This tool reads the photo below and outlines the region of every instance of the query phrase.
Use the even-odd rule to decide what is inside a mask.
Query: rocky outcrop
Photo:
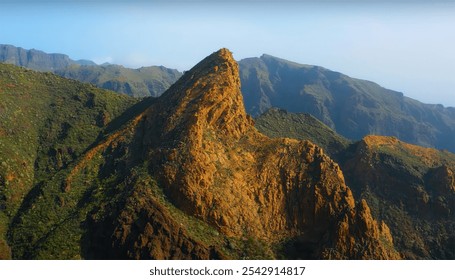
[[[385,222],[374,218],[367,201],[356,201],[351,189],[347,186],[341,169],[320,147],[310,142],[284,138],[271,139],[256,131],[253,119],[246,114],[240,89],[238,66],[229,50],[221,49],[200,62],[159,98],[144,100],[107,124],[112,112],[104,118],[101,108],[96,108],[97,100],[89,96],[84,106],[92,110],[91,125],[109,126],[72,162],[58,162],[59,152],[55,157],[59,169],[51,177],[34,187],[34,192],[21,207],[8,233],[14,258],[212,259],[217,258],[255,258],[258,252],[264,252],[261,257],[271,258],[342,259],[395,259],[401,257],[395,249],[394,241]],[[57,136],[66,134],[66,129],[60,129]]]
[[[333,253],[330,257],[339,258],[400,258],[393,248],[392,239],[385,226],[372,218],[365,201],[357,207],[351,191],[345,184],[341,169],[319,147],[307,141],[302,142],[290,139],[270,139],[257,132],[253,125],[253,121],[245,112],[241,95],[237,64],[228,50],[223,49],[206,58],[189,71],[143,114],[143,121],[138,122],[135,139],[141,139],[142,155],[150,161],[150,172],[173,204],[189,215],[197,217],[211,225],[228,237],[253,238],[275,242],[287,239],[305,244],[303,250],[294,257],[326,258],[329,251]]]
[[[414,259],[452,259],[455,251],[453,230],[455,225],[454,213],[455,201],[454,181],[455,155],[450,153],[408,144],[392,137],[374,136],[368,136],[347,151],[342,167],[348,183],[353,189],[357,196],[365,198],[372,209],[373,217],[383,220],[390,226],[397,250],[401,252],[405,258]]]
[[[86,220],[90,229],[87,237],[88,243],[84,245],[87,252],[86,257],[97,259],[176,259],[180,260],[187,259],[219,259],[224,257],[216,248],[211,248],[191,238],[186,230],[174,220],[169,212],[154,196],[149,189],[138,187],[122,203],[122,207],[113,207],[108,209],[110,212],[107,219],[97,219],[98,210]]]

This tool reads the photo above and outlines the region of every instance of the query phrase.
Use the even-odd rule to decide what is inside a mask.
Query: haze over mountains
[[[22,48],[9,45],[0,44],[0,61],[5,63],[12,64],[29,68],[34,70],[43,71],[53,71],[59,69],[61,69],[73,64],[80,65],[97,65],[93,62],[88,60],[81,60],[75,61],[69,58],[69,56],[62,54],[49,54],[35,49],[27,50]]]
[[[245,59],[239,62],[241,70],[242,88],[246,107],[248,112],[255,116],[260,114],[270,107],[279,107],[295,113],[304,112],[312,115],[348,139],[357,140],[369,134],[390,136],[394,136],[404,141],[428,147],[433,147],[455,151],[455,108],[446,108],[441,105],[431,105],[422,103],[406,97],[401,93],[386,89],[372,82],[351,78],[345,75],[316,66],[303,65],[266,55],[259,58]]]
[[[0,61],[7,63],[25,67],[33,70],[53,72],[61,76],[93,84],[101,88],[108,89],[131,96],[138,97],[152,96],[156,97],[160,95],[176,81],[182,74],[176,70],[167,68],[160,66],[144,67],[137,69],[126,68],[120,65],[106,64],[100,65],[88,60],[81,60],[75,61],[70,59],[67,55],[59,54],[49,54],[36,50],[27,50],[9,45],[0,45]]]
[[[356,141],[369,134],[394,136],[404,141],[422,146],[448,150],[455,153],[455,108],[425,104],[407,97],[401,93],[386,89],[372,82],[356,79],[318,66],[304,65],[263,54],[260,58],[250,58],[239,61],[242,92],[247,112],[255,117],[263,113],[270,107],[276,107],[297,113],[309,113],[346,138]],[[138,69],[131,69],[116,65],[83,65],[69,60],[65,55],[48,55],[47,62],[42,64],[35,62],[44,60],[45,54],[38,52],[40,59],[34,58],[34,51],[30,51],[29,60],[19,59],[19,54],[27,52],[19,48],[15,52],[13,46],[0,47],[0,58],[8,58],[9,63],[34,69],[52,71],[61,76],[95,84],[99,87],[138,97],[151,96],[159,96],[182,75],[179,71],[161,67],[145,67]]]
[[[48,73],[41,73],[10,65],[0,64],[0,258],[33,259],[216,259],[222,258],[387,259],[455,259],[455,154],[408,144],[392,137],[368,136],[353,144],[311,116],[272,109],[257,119],[256,127],[244,107],[249,94],[241,91],[241,76],[245,74],[253,89],[267,89],[257,67],[267,68],[271,89],[285,87],[281,80],[301,78],[311,72],[306,67],[269,57],[243,62],[249,66],[244,73],[227,49],[222,49],[207,57],[185,74],[158,98],[136,99]],[[368,88],[363,81],[348,83],[350,78],[316,67],[316,79],[304,80],[303,95],[315,94],[316,82],[326,77],[325,89],[340,88],[332,85],[344,84],[345,95],[363,94]],[[259,92],[260,100],[273,99],[273,91]],[[271,66],[261,60],[271,60]],[[361,103],[362,111],[369,107]]]

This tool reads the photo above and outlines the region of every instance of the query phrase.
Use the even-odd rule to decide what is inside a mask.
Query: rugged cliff
[[[455,222],[454,208],[455,204],[455,182],[454,178],[455,160],[455,155],[450,152],[421,147],[403,142],[394,137],[368,136],[362,140],[338,150],[333,158],[339,163],[348,184],[352,189],[356,198],[365,199],[370,207],[372,215],[376,219],[385,221],[389,226],[394,239],[395,248],[407,259],[453,259],[455,255],[455,236],[453,235]],[[282,111],[278,113],[273,110],[258,118],[260,122],[258,128],[266,134],[276,137],[298,137],[303,140],[310,139],[321,141],[314,136],[326,135],[323,140],[341,138],[326,127],[317,127],[311,118],[302,119],[298,114],[287,113]],[[323,146],[330,150],[326,143],[320,142]],[[316,128],[316,132],[308,134]]]
[[[288,139],[270,139],[257,132],[253,125],[253,121],[245,112],[241,95],[237,64],[228,50],[222,49],[205,59],[188,72],[149,108],[136,117],[130,136],[133,140],[112,144],[107,147],[114,154],[125,145],[138,150],[141,162],[148,161],[147,169],[150,176],[156,179],[158,185],[172,204],[186,214],[200,219],[228,238],[261,240],[281,245],[282,254],[286,257],[312,258],[398,258],[387,226],[372,219],[369,208],[364,200],[357,206],[338,166],[315,144]],[[140,232],[141,238],[152,239],[152,233]],[[114,237],[113,244],[118,244],[118,240]],[[301,250],[292,250],[297,245]]]
[[[254,129],[254,120],[245,113],[237,65],[228,49],[222,49],[206,58],[188,72],[164,94],[157,99],[146,99],[118,119],[108,124],[104,134],[89,146],[84,153],[47,181],[38,186],[13,220],[9,230],[9,239],[14,258],[144,258],[161,259],[254,258],[287,258],[386,259],[401,258],[396,250],[388,227],[384,222],[373,219],[369,206],[365,200],[356,201],[338,165],[327,156],[320,147],[310,142],[284,138],[270,139]]]
[[[455,155],[451,153],[413,145],[402,142],[392,137],[368,136],[346,151],[342,167],[349,184],[357,195],[366,199],[371,207],[374,217],[385,221],[390,227],[395,240],[396,247],[406,259],[455,259],[455,182],[454,178],[455,162]]]

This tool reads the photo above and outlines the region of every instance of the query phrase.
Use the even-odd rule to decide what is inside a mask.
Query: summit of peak
[[[165,109],[161,109],[171,114],[166,122],[170,131],[178,127],[187,131],[190,127],[196,127],[200,128],[209,127],[216,130],[223,131],[223,134],[239,137],[247,130],[253,126],[252,119],[246,114],[240,87],[239,66],[228,49],[223,48],[209,55],[188,71],[167,91],[160,98],[160,102]]]
[[[222,48],[212,54],[216,55],[221,58],[227,60],[234,60],[232,52],[228,49],[226,48]]]

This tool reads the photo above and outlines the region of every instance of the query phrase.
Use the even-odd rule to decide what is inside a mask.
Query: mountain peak
[[[212,129],[226,135],[234,136],[238,138],[249,128],[253,125],[252,119],[247,115],[244,108],[243,99],[240,89],[240,82],[238,66],[231,53],[228,49],[221,49],[207,57],[190,70],[163,95],[161,100],[166,111],[172,112],[171,119],[167,121],[169,131],[179,127],[188,131],[197,127],[197,130],[208,128]]]
[[[49,85],[49,74],[39,74],[41,83],[36,89],[41,97],[41,88],[48,88],[52,95],[39,102],[46,104],[44,110],[31,111],[26,121],[37,117],[41,111],[46,111],[52,126],[48,127],[46,119],[29,135],[33,123],[27,123],[26,129],[17,126],[17,109],[7,111],[11,117],[11,140],[22,134],[23,143],[32,136],[41,139],[33,150],[46,151],[30,161],[29,150],[22,144],[23,161],[11,162],[9,158],[0,158],[0,181],[19,198],[32,197],[24,209],[24,199],[15,201],[18,220],[0,225],[11,233],[12,255],[18,258],[70,258],[76,256],[83,258],[220,258],[225,254],[232,258],[264,256],[268,258],[282,257],[300,258],[400,258],[395,254],[391,236],[381,234],[381,228],[371,215],[366,203],[356,206],[353,193],[346,184],[340,167],[313,143],[286,138],[271,139],[259,133],[244,110],[237,64],[228,50],[223,49],[210,55],[189,71],[160,98],[144,100],[128,109],[109,109],[112,102],[122,105],[129,101],[114,95],[104,101],[90,89],[76,83],[73,90],[67,91],[60,84],[74,83],[59,79]],[[29,104],[28,97],[14,92],[27,92],[34,81],[22,85],[4,71],[3,88],[11,93],[3,96],[7,104]],[[18,179],[12,177],[10,167],[23,170],[25,166],[30,166],[23,172],[40,175],[44,183],[32,184],[21,194],[11,187]],[[93,119],[101,119],[100,124],[83,143],[78,143],[78,154],[71,147],[77,128],[89,131]],[[66,117],[73,103],[81,110],[80,123]],[[440,170],[445,175],[444,182],[451,182],[452,174]],[[54,105],[61,99],[67,108]],[[117,118],[109,124],[107,114]],[[35,199],[35,190],[39,191],[40,199]],[[0,242],[0,257],[5,250]],[[105,129],[105,137],[97,137]],[[0,147],[10,147],[9,141]]]
[[[229,49],[225,48],[221,48],[221,49],[214,53],[213,54],[218,56],[223,59],[227,60],[234,61],[233,55],[231,51]]]

